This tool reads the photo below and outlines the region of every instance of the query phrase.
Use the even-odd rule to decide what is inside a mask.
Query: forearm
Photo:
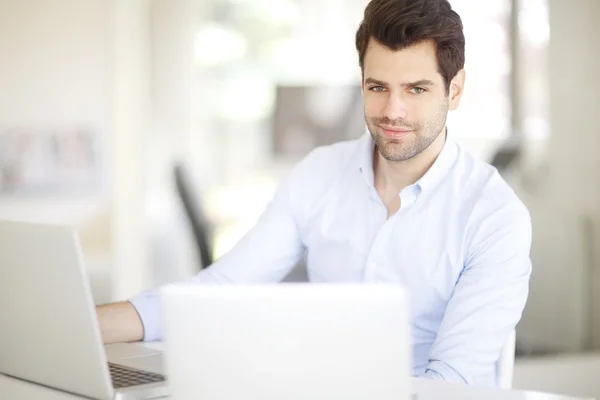
[[[228,254],[220,258],[216,263],[193,278],[188,282],[210,284],[237,283],[272,283],[280,281],[288,274],[303,254],[304,249],[294,215],[289,204],[289,182],[278,189],[277,193],[253,229],[244,236]],[[96,309],[103,341],[105,343],[140,341],[153,341],[161,339],[159,290],[142,292],[128,301],[101,306]]]
[[[130,302],[126,301],[100,306],[96,308],[102,339],[105,344],[119,342],[130,342],[143,340],[144,330],[142,322],[134,306]]]

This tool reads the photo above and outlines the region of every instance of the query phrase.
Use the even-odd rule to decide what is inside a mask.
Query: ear
[[[464,90],[465,78],[465,73],[464,69],[461,69],[452,80],[450,83],[449,94],[449,110],[456,110],[458,107]]]

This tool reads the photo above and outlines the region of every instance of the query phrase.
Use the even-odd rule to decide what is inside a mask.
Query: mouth
[[[379,126],[379,127],[383,132],[386,136],[393,138],[401,138],[406,136],[410,134],[414,130],[403,128],[393,128],[389,127]]]

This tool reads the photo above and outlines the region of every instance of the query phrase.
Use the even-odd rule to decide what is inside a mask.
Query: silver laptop
[[[262,400],[351,399],[404,400],[412,398],[410,388],[410,342],[408,308],[404,292],[397,286],[361,285],[295,284],[248,286],[197,286],[186,284],[164,286],[161,293],[164,324],[166,366],[172,399],[233,400]]]
[[[134,345],[121,344],[112,347],[108,356],[102,343],[89,283],[83,263],[77,235],[71,228],[14,222],[0,222],[0,373],[57,389],[95,399],[106,400],[117,398],[153,398],[167,394],[165,377],[161,373],[161,355],[157,352]],[[143,365],[150,366],[149,370],[139,369]]]

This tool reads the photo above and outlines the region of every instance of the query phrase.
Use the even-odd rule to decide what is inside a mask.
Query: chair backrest
[[[174,167],[173,172],[177,191],[184,207],[189,222],[192,230],[199,254],[201,264],[200,269],[209,267],[213,262],[212,245],[212,227],[202,210],[202,206],[196,192],[193,187],[192,182],[186,169],[182,163],[177,163]]]
[[[513,329],[503,349],[499,359],[496,365],[496,372],[498,387],[502,389],[512,389],[512,385],[514,369],[516,342],[516,333]]]

